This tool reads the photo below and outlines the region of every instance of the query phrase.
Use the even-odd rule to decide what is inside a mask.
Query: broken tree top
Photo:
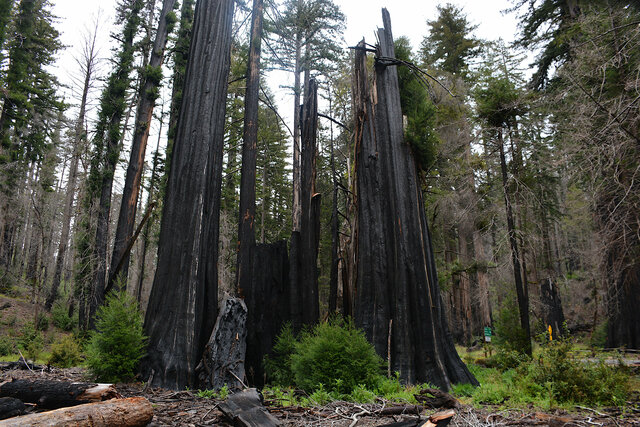
[[[356,324],[365,331],[367,337],[381,356],[388,359],[389,371],[399,371],[402,379],[410,383],[429,382],[448,389],[452,383],[478,383],[457,355],[446,321],[438,283],[430,234],[428,229],[418,172],[411,148],[405,141],[397,71],[397,66],[376,62],[374,84],[371,88],[367,74],[366,59],[367,49],[365,43],[361,42],[355,52],[353,89],[356,151],[355,161],[357,210],[357,281],[354,294],[354,316]],[[389,13],[384,8],[382,12],[384,25],[377,33],[379,43],[376,50],[376,57],[395,58],[394,44]]]

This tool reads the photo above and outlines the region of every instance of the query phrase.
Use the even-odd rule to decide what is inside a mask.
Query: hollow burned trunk
[[[362,328],[381,356],[388,358],[390,371],[399,371],[402,379],[410,383],[429,382],[448,389],[452,383],[478,383],[457,354],[447,326],[440,295],[430,236],[427,226],[422,195],[416,167],[410,147],[404,142],[402,115],[389,13],[383,8],[384,28],[378,31],[379,45],[377,55],[374,90],[370,90],[366,69],[366,56],[363,42],[356,52],[354,84],[353,90],[356,131],[356,176],[358,237],[356,258],[358,267],[355,294],[355,323]]]

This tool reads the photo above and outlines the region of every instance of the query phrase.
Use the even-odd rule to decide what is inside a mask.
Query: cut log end
[[[153,418],[153,409],[151,403],[143,397],[134,397],[123,399],[114,399],[103,402],[92,403],[40,413],[11,418],[0,422],[0,427],[20,427],[24,426],[43,427],[59,427],[72,425],[78,427],[118,426],[127,427],[147,426]]]

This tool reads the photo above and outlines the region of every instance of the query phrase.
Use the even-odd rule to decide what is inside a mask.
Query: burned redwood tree
[[[430,235],[427,225],[422,194],[415,161],[409,145],[405,142],[394,48],[389,13],[383,8],[384,28],[378,30],[379,45],[376,53],[374,89],[370,88],[366,70],[366,48],[362,42],[356,51],[353,90],[356,151],[357,242],[356,249],[357,274],[354,295],[354,316],[357,326],[361,327],[380,355],[387,359],[389,371],[399,371],[402,379],[410,383],[429,382],[448,389],[452,383],[478,383],[457,355],[451,335],[448,329],[441,299]]]
[[[145,320],[145,331],[149,338],[148,353],[142,363],[143,375],[152,385],[176,389],[195,385],[195,370],[216,320],[217,308],[217,261],[225,105],[229,68],[234,0],[199,0],[196,6],[191,45],[184,86],[182,103],[173,150],[160,231],[157,268]]]

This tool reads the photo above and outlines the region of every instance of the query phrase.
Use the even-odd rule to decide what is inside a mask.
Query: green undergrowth
[[[335,390],[329,391],[322,385],[316,388],[313,392],[309,393],[294,387],[269,386],[262,390],[266,401],[273,405],[286,407],[291,406],[312,407],[325,405],[333,401],[347,401],[357,403],[366,403],[385,402],[389,404],[418,404],[414,395],[427,388],[432,388],[430,384],[410,385],[404,385],[398,380],[397,373],[395,378],[379,378],[377,384],[371,388],[361,385],[356,386],[350,393],[341,393]]]
[[[594,362],[584,360],[568,341],[553,341],[555,342],[540,346],[531,358],[506,349],[499,349],[495,355],[488,359],[477,359],[483,366],[469,363],[469,368],[481,384],[476,388],[466,385],[455,385],[452,392],[464,402],[476,405],[497,405],[505,408],[531,406],[547,410],[557,408],[572,409],[575,405],[606,406],[623,406],[631,391],[634,378],[630,370],[622,364],[612,365],[606,364],[604,359]]]

